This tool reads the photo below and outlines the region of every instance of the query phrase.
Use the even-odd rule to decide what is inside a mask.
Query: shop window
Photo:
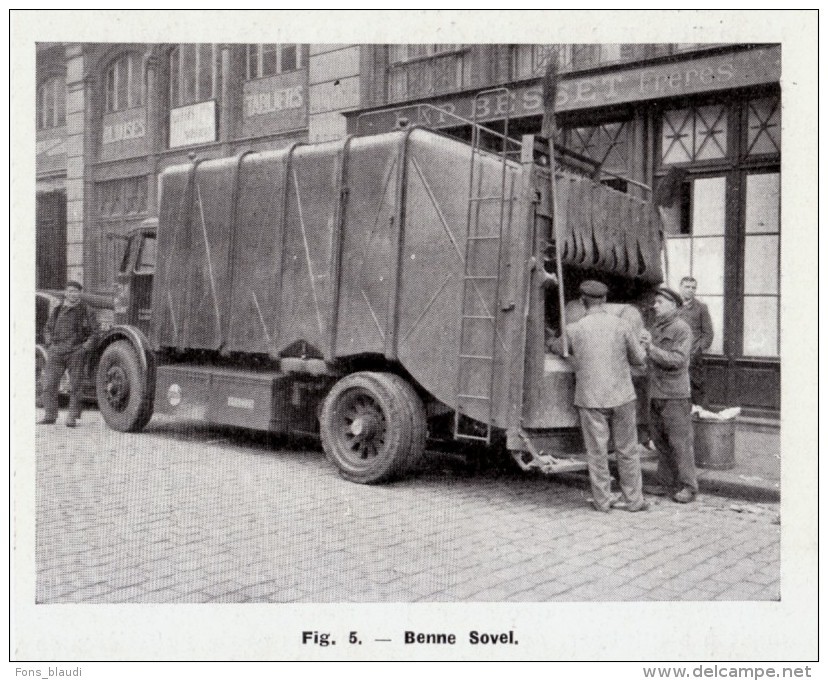
[[[748,130],[747,151],[748,155],[769,154],[779,154],[781,149],[781,137],[780,104],[779,97],[768,97],[747,102],[748,120]]]
[[[247,80],[280,74],[296,70],[302,67],[302,53],[301,46],[296,44],[251,44],[246,46],[245,58]]]
[[[145,213],[147,209],[147,193],[148,185],[146,176],[136,177],[102,182],[97,184],[98,211],[101,218],[109,220],[115,220]]]
[[[221,59],[221,50],[218,44],[182,44],[171,50],[169,58],[170,74],[170,107],[172,108],[209,100],[216,100],[220,98],[222,78]]]
[[[66,121],[66,88],[65,79],[61,77],[51,77],[38,87],[36,106],[37,129],[48,129],[65,126]]]
[[[422,44],[418,45],[389,45],[389,76],[388,80],[389,98],[391,102],[450,92],[461,88],[470,83],[471,77],[471,66],[467,51],[460,44]]]
[[[564,143],[569,149],[588,157],[600,164],[605,169],[624,174],[628,173],[629,163],[629,138],[628,123],[623,121],[606,123],[595,126],[586,126],[569,128],[564,131]]]
[[[723,350],[725,217],[725,177],[714,177],[697,179],[683,184],[671,207],[660,209],[665,228],[668,284],[677,290],[682,277],[689,275],[698,280],[697,298],[708,305],[714,329],[714,341],[709,353],[721,354]]]
[[[777,172],[748,174],[746,178],[745,209],[744,305],[743,354],[747,356],[779,356],[779,311],[780,291],[779,278],[780,208],[780,176]]]
[[[724,158],[727,152],[727,108],[719,105],[710,105],[677,110],[666,111],[662,117],[661,158],[663,164],[673,164],[712,160]]]
[[[116,60],[108,67],[105,77],[105,112],[113,112],[141,106],[144,102],[144,88],[143,63],[141,55],[133,52],[122,56]]]

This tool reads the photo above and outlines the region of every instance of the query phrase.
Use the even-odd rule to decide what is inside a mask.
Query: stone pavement
[[[649,512],[597,514],[587,503],[585,489],[517,471],[473,470],[450,455],[430,453],[422,471],[403,481],[383,486],[361,486],[342,480],[315,445],[298,446],[269,442],[266,436],[154,418],[143,434],[122,434],[108,429],[97,412],[86,412],[77,430],[62,426],[37,426],[36,599],[38,603],[331,602],[770,600],[779,599],[780,530],[777,504],[743,503],[704,494],[686,507],[658,498]]]

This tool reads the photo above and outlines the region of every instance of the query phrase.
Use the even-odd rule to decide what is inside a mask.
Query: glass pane
[[[122,110],[128,107],[128,67],[127,58],[121,58],[116,65],[116,86],[117,90],[116,99],[116,109]]]
[[[779,263],[778,256],[779,236],[746,236],[745,245],[745,273],[744,290],[745,294],[779,294],[779,280],[778,275]]]
[[[66,89],[65,82],[59,78],[55,80],[56,91],[55,89],[56,109],[56,125],[61,126],[65,125],[66,117]]]
[[[661,141],[662,155],[662,163],[666,164],[692,162],[692,109],[665,111],[662,123],[662,137]]]
[[[602,63],[615,62],[621,59],[621,44],[605,44],[601,46],[601,59]]]
[[[774,296],[763,296],[761,297],[745,297],[744,302],[744,334],[743,351],[745,356],[778,356],[778,298]]]
[[[281,61],[281,72],[285,72],[295,70],[297,67],[297,45],[287,45],[283,47]]]
[[[45,127],[49,128],[54,126],[54,80],[49,80],[45,88],[45,100],[44,104],[45,118],[44,116]]]
[[[724,237],[719,237],[693,238],[692,276],[697,279],[698,284],[697,291],[698,295],[722,295],[724,291]]]
[[[202,44],[198,46],[199,53],[198,70],[198,84],[197,101],[203,101],[213,97],[213,46],[210,44]]]
[[[155,236],[146,236],[143,241],[136,265],[136,272],[144,273],[153,271],[156,263],[156,240]]]
[[[667,261],[669,274],[668,283],[671,288],[678,289],[681,277],[691,271],[690,256],[690,250],[691,240],[688,238],[668,238],[666,242],[667,248]]]
[[[389,63],[393,64],[393,63],[405,61],[407,56],[407,45],[389,45]]]
[[[692,232],[694,236],[705,235],[723,235],[725,226],[725,177],[716,177],[695,180],[693,184],[693,211]]]
[[[698,296],[698,300],[706,304],[710,313],[713,328],[714,338],[711,347],[705,352],[711,354],[723,354],[723,306],[724,298],[721,296]]]
[[[748,154],[774,154],[779,153],[781,145],[781,128],[779,100],[774,97],[748,102]]]
[[[141,106],[143,103],[143,78],[142,59],[137,55],[131,55],[130,105],[131,107]]]
[[[747,176],[746,189],[746,208],[745,229],[746,233],[765,232],[777,233],[779,229],[780,189],[779,173],[771,173],[767,174],[752,174]]]
[[[247,45],[247,79],[253,79],[259,77],[258,54],[259,45],[255,44]]]
[[[182,78],[181,104],[188,104],[196,101],[196,45],[184,45],[181,47],[182,53],[182,60],[181,64]]]
[[[263,44],[262,69],[262,75],[265,76],[274,75],[278,73],[278,54],[279,46],[275,44]]]
[[[180,105],[179,94],[179,51],[177,47],[170,54],[170,98],[171,106],[174,107]]]
[[[720,106],[701,107],[696,110],[695,149],[695,160],[704,160],[720,158],[725,157],[727,146],[727,120],[725,107]]]

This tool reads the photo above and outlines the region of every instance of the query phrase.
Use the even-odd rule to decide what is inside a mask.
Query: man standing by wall
[[[594,508],[607,513],[611,507],[622,507],[632,512],[645,510],[648,506],[642,495],[642,481],[636,434],[636,397],[631,377],[630,365],[642,365],[646,358],[644,349],[628,321],[608,311],[605,306],[607,287],[598,281],[584,281],[579,288],[586,310],[582,318],[566,327],[575,370],[575,405],[578,409],[585,444]],[[608,463],[608,444],[611,431],[614,440],[623,501],[612,498]],[[561,343],[559,338],[552,346],[559,352]]]
[[[702,354],[711,347],[714,336],[711,317],[706,304],[696,299],[697,280],[692,277],[686,276],[681,279],[679,292],[683,300],[683,304],[679,309],[679,316],[687,323],[691,330],[693,339],[690,358],[689,373],[691,388],[691,399],[693,404],[708,408],[707,402]]]
[[[52,312],[44,330],[47,353],[47,360],[43,370],[43,389],[42,396],[45,414],[40,424],[55,424],[58,413],[58,396],[59,384],[64,372],[68,370],[70,381],[70,394],[69,411],[66,421],[67,427],[74,427],[81,414],[81,387],[86,356],[94,341],[94,335],[98,328],[94,313],[80,300],[82,287],[80,283],[71,280],[66,283],[63,301]]]
[[[698,489],[695,466],[691,417],[690,383],[688,369],[692,344],[692,333],[686,322],[679,317],[679,309],[682,305],[682,297],[671,289],[664,287],[657,290],[653,305],[656,316],[651,335],[648,331],[642,332],[642,340],[647,351],[649,363],[650,419],[651,436],[659,453],[658,477],[662,487],[650,490],[655,494],[673,493],[673,500],[679,503],[689,503],[695,499]]]

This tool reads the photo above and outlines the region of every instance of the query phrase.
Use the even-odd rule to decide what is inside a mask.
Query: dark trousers
[[[706,409],[708,408],[707,401],[705,383],[705,371],[703,361],[700,356],[691,360],[689,367],[689,374],[691,386],[691,396],[692,404],[700,406]]]
[[[60,381],[64,373],[68,370],[70,382],[70,388],[69,417],[79,418],[81,414],[81,404],[80,397],[84,371],[85,355],[83,348],[78,348],[72,351],[64,353],[49,352],[42,374],[42,399],[45,412],[44,419],[49,420],[56,420],[58,413],[58,397]]]
[[[693,434],[691,416],[691,399],[658,399],[652,398],[650,407],[650,429],[655,446],[659,453],[659,459],[657,475],[662,485],[671,489],[685,487],[697,492],[698,488],[694,458]]]

